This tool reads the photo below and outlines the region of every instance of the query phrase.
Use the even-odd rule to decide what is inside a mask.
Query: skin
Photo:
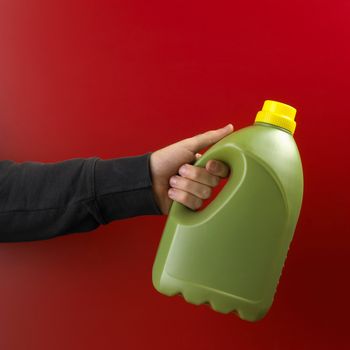
[[[217,160],[209,160],[206,164],[205,168],[197,167],[190,164],[202,155],[198,152],[203,149],[214,144],[224,137],[230,134],[233,130],[232,124],[229,124],[222,128],[208,131],[204,133],[182,140],[152,153],[150,160],[150,165],[153,184],[153,191],[155,199],[162,213],[168,215],[173,200],[178,202],[193,210],[197,210],[202,206],[203,200],[210,197],[213,188],[217,186],[222,178],[228,177],[230,170],[226,164]]]

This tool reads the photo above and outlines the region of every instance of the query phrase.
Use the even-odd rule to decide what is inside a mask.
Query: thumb
[[[224,127],[215,130],[211,130],[201,134],[199,134],[190,138],[186,140],[188,149],[192,151],[194,153],[206,147],[214,144],[224,137],[231,133],[234,129],[232,124],[229,124]]]

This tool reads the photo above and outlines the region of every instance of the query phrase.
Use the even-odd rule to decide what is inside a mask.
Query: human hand
[[[201,156],[198,152],[202,149],[215,143],[232,132],[234,127],[230,123],[226,127],[210,131],[182,140],[152,153],[150,159],[150,163],[153,185],[153,192],[158,206],[163,214],[168,214],[173,199],[193,210],[199,209],[202,206],[203,200],[209,198],[213,188],[219,184],[221,178],[227,177],[230,171],[228,166],[223,162],[216,160],[209,160],[206,164],[205,168],[194,166],[188,163],[192,163]]]

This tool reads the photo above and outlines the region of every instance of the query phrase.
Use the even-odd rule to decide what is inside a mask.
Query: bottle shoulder
[[[298,148],[293,136],[289,133],[277,128],[259,125],[253,125],[234,132],[224,139],[226,144],[230,144],[235,147],[239,148],[242,152],[258,158],[272,167],[278,169],[279,167],[288,168],[292,171],[302,171],[301,166],[301,160]]]
[[[225,143],[240,150],[245,157],[250,159],[250,162],[256,162],[263,166],[279,184],[280,189],[285,193],[285,197],[289,198],[293,197],[293,201],[301,202],[303,192],[303,172],[301,160],[297,145],[292,135],[289,133],[277,128],[259,125],[254,125],[239,130],[226,137]]]

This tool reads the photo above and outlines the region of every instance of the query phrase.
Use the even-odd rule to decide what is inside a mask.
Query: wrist
[[[150,173],[152,184],[152,189],[154,200],[162,214],[167,214],[168,210],[167,209],[167,205],[163,199],[168,197],[167,196],[167,190],[164,189],[167,188],[167,184],[166,184],[162,181],[160,176],[157,175],[157,162],[156,158],[157,156],[156,152],[152,152],[150,156]]]

